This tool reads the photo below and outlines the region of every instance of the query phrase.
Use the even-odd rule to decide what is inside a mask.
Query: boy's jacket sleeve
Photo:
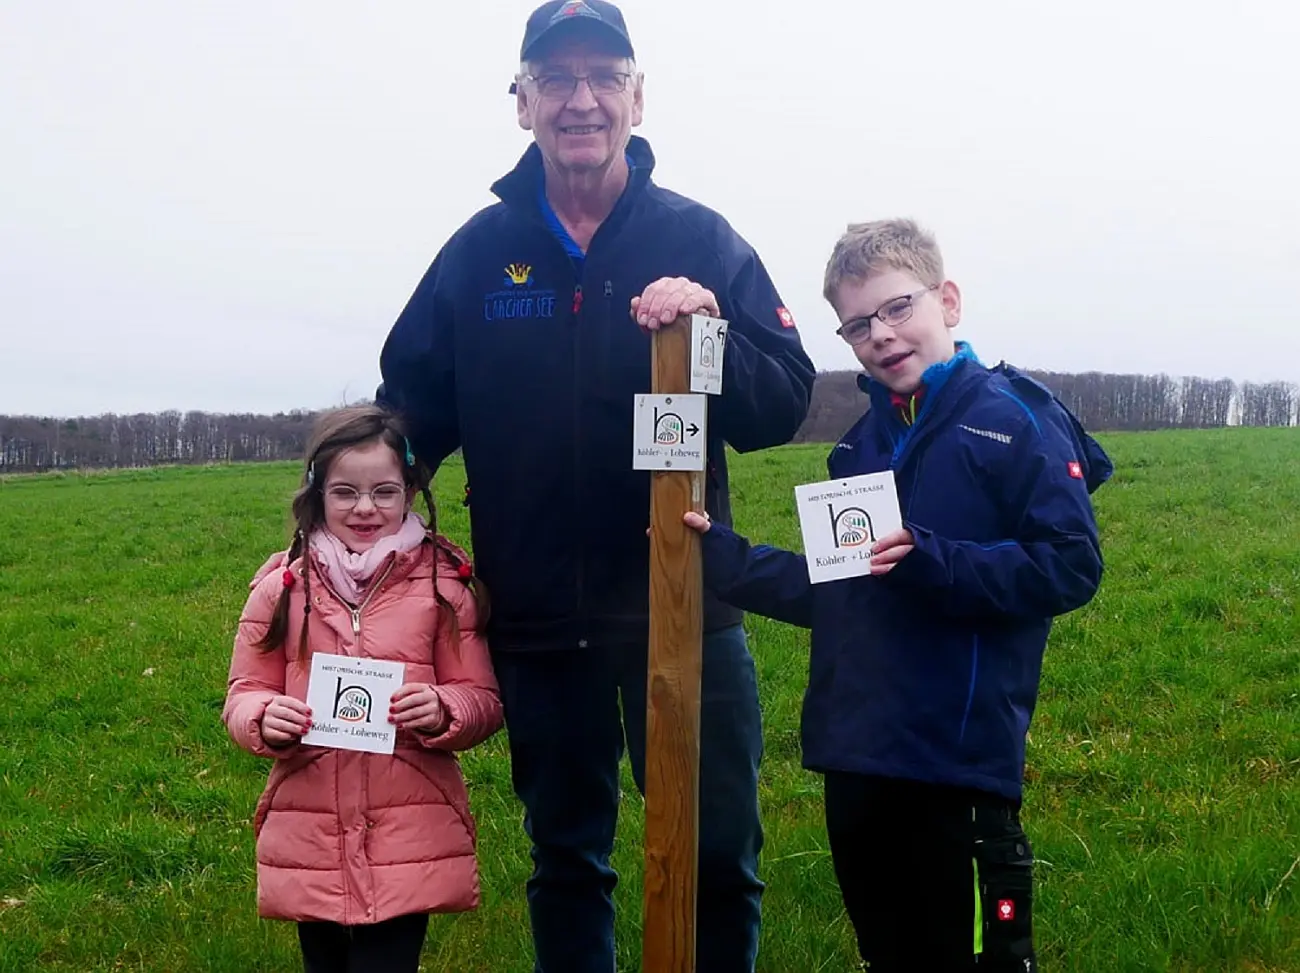
[[[376,402],[402,415],[407,425],[415,451],[430,468],[434,469],[460,446],[456,394],[453,305],[449,291],[451,275],[448,268],[448,248],[444,248],[433,261],[390,332],[380,355],[381,383],[376,394]]]
[[[901,560],[887,578],[890,583],[926,589],[926,597],[947,614],[957,616],[1055,617],[1087,604],[1098,590],[1104,566],[1089,493],[1110,475],[1110,463],[1098,446],[1080,430],[1064,408],[1052,403],[1035,411],[1011,449],[1004,490],[1008,520],[1014,537],[985,544],[937,536],[921,524],[907,523],[915,539],[915,549]]]
[[[702,554],[704,585],[722,600],[742,610],[806,628],[812,628],[813,593],[804,556],[765,545],[755,546],[723,524],[714,523],[702,538]]]
[[[783,444],[792,439],[807,416],[816,371],[803,348],[791,317],[782,318],[782,300],[757,254],[737,236],[730,252],[723,255],[723,267],[727,282],[726,291],[718,295],[723,317],[730,321],[724,350],[722,393],[711,412],[721,436],[737,451],[746,452]]]

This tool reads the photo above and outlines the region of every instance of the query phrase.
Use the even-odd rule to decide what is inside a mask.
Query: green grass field
[[[1041,700],[1031,731],[1025,821],[1038,856],[1037,935],[1045,971],[1300,971],[1300,430],[1229,430],[1103,436],[1119,471],[1096,497],[1108,566],[1102,592],[1090,606],[1058,623],[1049,648]],[[231,638],[250,574],[284,539],[295,466],[272,465],[0,479],[0,932],[0,973],[36,970],[248,973],[299,969],[293,929],[256,919],[250,815],[268,765],[233,748],[220,722]],[[835,886],[821,822],[819,780],[799,767],[798,711],[806,670],[807,633],[750,618],[765,710],[767,750],[762,794],[768,838],[761,872],[768,886],[759,969],[772,973],[852,970],[856,959]],[[531,970],[523,886],[529,867],[520,810],[511,792],[503,733],[464,758],[480,832],[486,904],[476,914],[433,919],[424,969],[501,973]],[[789,546],[799,544],[791,486],[822,477],[824,446],[790,447],[735,460],[737,525],[753,537]],[[641,803],[628,777],[617,853],[622,969],[639,967]],[[466,541],[460,470],[449,466],[439,479],[444,531]]]

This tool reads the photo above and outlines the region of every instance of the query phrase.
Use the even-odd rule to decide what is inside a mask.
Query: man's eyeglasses
[[[329,487],[325,492],[325,498],[328,505],[336,510],[351,510],[358,504],[362,496],[368,496],[375,507],[381,509],[391,509],[402,503],[406,493],[405,488],[397,484],[381,484],[368,491],[359,491],[349,486],[338,485]]]
[[[936,285],[905,295],[890,299],[880,306],[877,311],[865,317],[857,318],[842,325],[835,333],[851,345],[857,345],[871,338],[872,319],[876,319],[893,330],[907,322],[913,314],[915,300],[929,291],[938,289]]]
[[[580,76],[559,72],[545,73],[539,76],[524,75],[523,80],[532,82],[544,98],[557,100],[570,98],[576,90],[579,82],[586,81],[594,95],[605,95],[621,93],[625,91],[632,76],[628,72],[608,71],[594,71],[587,75]]]

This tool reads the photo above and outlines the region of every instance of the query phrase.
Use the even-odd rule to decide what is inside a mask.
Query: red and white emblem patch
[[[1084,476],[1081,464],[1076,461],[1071,461],[1067,466],[1070,477],[1078,479],[1083,479]]]
[[[1002,899],[998,901],[997,910],[999,921],[1010,921],[1015,919],[1015,905],[1013,900],[1007,899]]]
[[[784,328],[792,328],[796,327],[794,318],[791,312],[786,307],[777,307],[777,314]]]

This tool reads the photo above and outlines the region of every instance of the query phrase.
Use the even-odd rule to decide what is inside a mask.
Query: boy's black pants
[[[426,935],[429,917],[426,913],[399,916],[384,922],[368,925],[346,926],[328,922],[299,922],[298,927],[299,940],[304,960],[305,973],[418,973],[420,955]]]
[[[871,973],[1037,973],[1032,943],[1032,850],[1019,822],[1019,802],[982,792],[904,780],[830,772],[825,777],[825,813],[834,868],[863,959]]]

